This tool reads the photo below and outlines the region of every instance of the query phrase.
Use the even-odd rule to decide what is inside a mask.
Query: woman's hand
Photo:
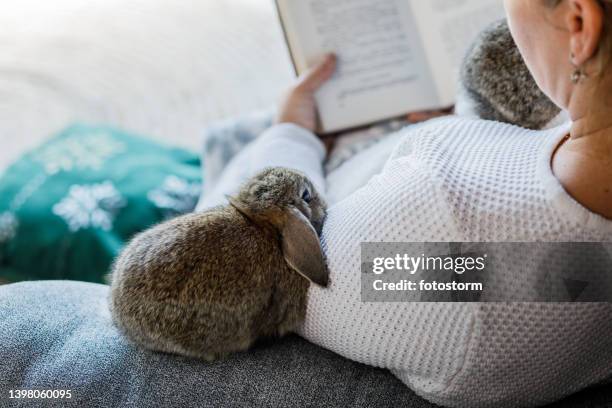
[[[299,77],[295,85],[289,89],[280,106],[278,114],[276,119],[276,123],[293,123],[313,132],[315,132],[317,127],[317,112],[314,94],[324,83],[330,79],[334,72],[336,67],[336,57],[332,54],[327,54],[322,61],[307,71]]]

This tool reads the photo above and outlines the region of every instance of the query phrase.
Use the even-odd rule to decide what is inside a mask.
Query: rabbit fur
[[[513,39],[506,20],[504,19],[496,22],[481,32],[469,49],[464,59],[460,72],[459,94],[467,97],[475,115],[483,119],[498,121],[536,130],[542,128],[549,123],[559,114],[560,110],[539,88],[529,71]],[[460,114],[461,107],[456,108]]]
[[[284,168],[273,168],[265,170],[248,181],[234,198],[228,197],[230,204],[201,213],[188,214],[158,225],[138,235],[127,245],[114,264],[111,285],[110,306],[115,325],[134,342],[152,350],[211,360],[249,348],[258,338],[283,335],[296,329],[305,317],[307,292],[310,280],[324,287],[328,282],[328,274],[319,238],[325,214],[325,203],[309,180],[303,174]]]

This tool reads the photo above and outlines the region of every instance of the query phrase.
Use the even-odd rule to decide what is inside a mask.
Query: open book
[[[502,0],[275,0],[296,72],[300,74],[314,64],[328,51],[338,55],[338,68],[336,74],[317,94],[321,132],[328,133],[364,125],[411,112],[449,107],[454,104],[458,71],[464,53],[478,32],[492,21],[503,16]]]

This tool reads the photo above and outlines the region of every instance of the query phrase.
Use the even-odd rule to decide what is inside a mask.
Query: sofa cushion
[[[290,336],[278,341],[261,344],[251,351],[234,355],[224,360],[212,363],[142,350],[129,343],[113,326],[107,306],[108,286],[88,283],[64,281],[39,281],[0,286],[0,407],[32,406],[22,400],[8,399],[9,390],[33,389],[44,390],[71,390],[72,398],[68,400],[36,400],[36,406],[97,407],[266,407],[271,406],[294,407],[388,407],[435,408],[432,404],[420,398],[387,371],[352,362],[295,336]],[[612,406],[612,388],[589,389],[556,404],[549,408],[576,408],[580,407],[603,408]]]
[[[72,399],[65,406],[91,407],[209,407],[228,406],[261,407],[274,406],[293,407],[318,406],[389,407],[418,407],[429,408],[434,406],[418,397],[388,372],[352,362],[294,336],[273,343],[261,344],[254,350],[212,363],[142,350],[129,343],[113,326],[107,306],[108,287],[102,285],[64,281],[39,281],[0,286],[0,359],[0,406],[4,407],[9,389],[71,389]],[[15,399],[8,406],[18,406]]]

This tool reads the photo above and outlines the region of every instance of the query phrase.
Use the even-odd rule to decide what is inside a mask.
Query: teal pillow
[[[112,261],[126,241],[136,233],[158,222],[194,210],[201,188],[201,171],[199,157],[194,153],[181,149],[168,147],[147,139],[108,127],[100,126],[74,125],[25,155],[0,176],[0,280],[69,279],[102,283]]]

